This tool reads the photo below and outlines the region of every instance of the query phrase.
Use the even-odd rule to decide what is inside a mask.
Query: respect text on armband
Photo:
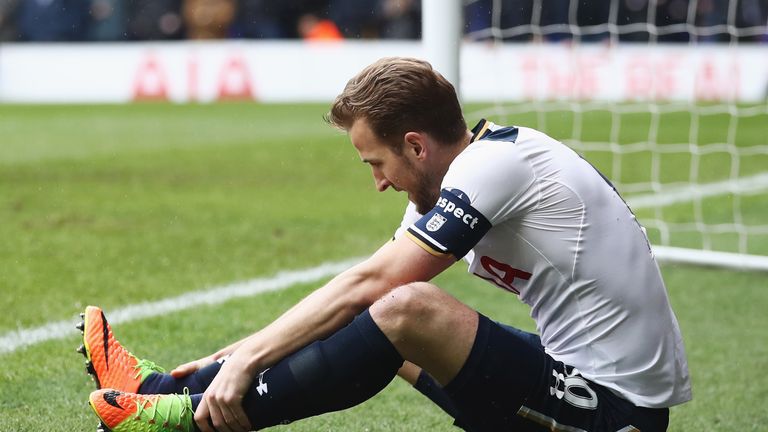
[[[482,238],[490,230],[492,226],[482,213],[473,207],[467,194],[457,189],[450,189],[444,188],[432,209],[408,229],[408,233],[422,245],[435,253],[442,254],[450,254],[458,258],[465,256]]]
[[[479,221],[479,218],[461,208],[456,206],[456,204],[447,198],[443,197],[440,197],[437,202],[436,207],[441,208],[440,213],[449,214],[460,220],[473,230]]]

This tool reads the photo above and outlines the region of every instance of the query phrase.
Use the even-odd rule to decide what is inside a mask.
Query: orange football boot
[[[160,395],[142,395],[122,392],[112,389],[103,389],[92,392],[89,398],[89,404],[101,421],[96,432],[191,432],[195,430],[191,400],[188,393],[180,395],[176,394]]]
[[[164,370],[148,360],[140,360],[123,347],[115,338],[102,310],[94,306],[88,306],[81,316],[83,320],[76,326],[83,334],[83,344],[76,350],[86,357],[86,370],[92,377],[96,383],[97,389],[108,388],[130,393],[137,393],[141,384],[147,376],[155,372],[164,372]]]

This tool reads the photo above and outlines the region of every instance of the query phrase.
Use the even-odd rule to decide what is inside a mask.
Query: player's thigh
[[[456,421],[457,425],[474,432],[484,431],[524,430],[525,422],[518,414],[518,410],[527,397],[535,392],[544,379],[546,356],[536,336],[511,328],[507,328],[481,315],[479,319],[475,340],[469,356],[457,376],[445,386],[445,390],[460,413]]]
[[[457,424],[473,432],[506,430],[525,431],[564,430],[581,431],[665,431],[669,411],[638,408],[605,388],[582,377],[575,369],[553,359],[545,353],[537,336],[499,324],[481,316],[479,321],[476,340],[466,363],[455,379],[445,388],[460,413]]]
[[[546,356],[544,375],[545,381],[523,402],[518,411],[519,416],[526,419],[529,425],[525,430],[538,431],[552,428],[566,430],[598,432],[638,432],[661,432],[667,429],[669,409],[654,409],[638,407],[606,388],[583,377],[577,369],[554,360],[550,356]]]

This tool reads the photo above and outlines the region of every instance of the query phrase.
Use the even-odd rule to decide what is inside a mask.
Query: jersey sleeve
[[[443,181],[443,188],[461,191],[475,209],[481,213],[492,225],[496,225],[508,219],[521,215],[535,207],[540,199],[535,170],[514,142],[494,141],[481,141],[471,145],[452,164]]]
[[[393,236],[393,240],[398,238],[406,232],[411,225],[423,216],[417,212],[415,204],[410,201],[406,208],[400,225],[395,232]]]
[[[440,196],[434,208],[408,227],[407,235],[424,249],[435,255],[452,255],[458,259],[464,257],[485,235],[493,226],[535,206],[538,196],[533,186],[535,178],[533,170],[520,153],[510,146],[516,145],[510,142],[479,142],[468,147],[452,164],[444,179]]]

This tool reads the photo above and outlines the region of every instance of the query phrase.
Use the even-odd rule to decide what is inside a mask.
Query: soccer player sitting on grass
[[[612,185],[572,150],[540,132],[524,127],[503,127],[484,120],[468,131],[453,87],[426,62],[405,58],[384,58],[353,77],[333,104],[326,120],[347,132],[362,161],[370,166],[377,190],[406,191],[409,203],[395,236],[366,260],[335,277],[263,329],[215,353],[165,373],[150,362],[139,360],[119,346],[101,310],[89,306],[84,315],[84,355],[100,389],[90,395],[90,402],[105,429],[116,431],[241,431],[264,428],[354,406],[373,396],[399,374],[455,418],[456,424],[468,431],[663,431],[668,427],[669,407],[690,400],[691,390],[682,338],[657,265],[642,227]],[[492,321],[429,282],[460,258],[469,264],[469,272],[514,295],[530,306],[538,336]]]

